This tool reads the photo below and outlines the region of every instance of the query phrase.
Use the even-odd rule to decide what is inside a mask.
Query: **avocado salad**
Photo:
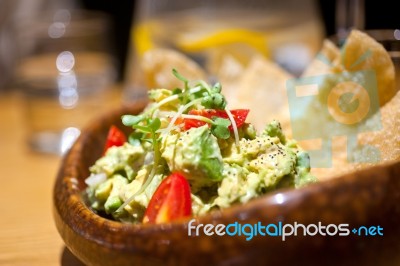
[[[300,148],[295,141],[286,138],[278,121],[272,121],[260,132],[256,132],[254,126],[246,121],[248,109],[228,109],[226,99],[221,93],[221,84],[210,85],[203,81],[189,81],[174,69],[173,73],[182,83],[182,88],[168,89],[161,88],[149,90],[149,103],[142,113],[135,115],[122,115],[122,123],[126,126],[132,128],[130,135],[126,135],[116,126],[111,126],[106,142],[104,154],[90,168],[90,175],[85,181],[87,185],[86,194],[90,207],[96,212],[105,214],[119,221],[131,223],[158,223],[169,222],[183,218],[202,215],[214,210],[226,208],[238,203],[244,203],[276,189],[288,187],[298,188],[317,180],[310,173],[310,156]]]

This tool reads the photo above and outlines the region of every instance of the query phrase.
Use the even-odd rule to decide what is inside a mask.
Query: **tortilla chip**
[[[143,72],[145,84],[147,88],[164,88],[171,89],[182,86],[182,81],[179,80],[172,74],[171,67],[175,68],[183,76],[189,80],[206,80],[207,76],[204,70],[194,61],[182,54],[173,50],[165,49],[152,49],[144,53],[141,63],[141,67]]]
[[[332,73],[332,65],[335,60],[340,56],[340,51],[338,47],[332,42],[327,39],[323,41],[323,45],[319,53],[318,54],[302,74],[302,77],[308,77],[322,75]]]
[[[234,78],[235,73],[237,75],[241,73],[243,69],[247,67],[253,57],[258,56],[262,56],[257,50],[248,45],[237,43],[238,44],[233,44],[216,47],[205,51],[206,61],[207,61],[206,68],[208,72],[213,74],[220,78],[222,74],[228,74],[226,72],[230,73],[230,76]],[[233,63],[233,67],[229,65]],[[241,69],[238,67],[240,65]]]
[[[329,40],[325,40],[322,48],[320,52],[302,75],[302,77],[308,77],[334,73],[340,73],[345,71],[354,72],[361,70],[374,70],[377,78],[377,83],[380,107],[382,106],[392,98],[396,94],[397,90],[395,84],[395,70],[389,54],[381,44],[365,33],[357,30],[352,30],[345,43],[341,51]]]
[[[274,119],[281,120],[280,117],[284,116],[288,121],[289,115],[288,103],[286,89],[286,81],[293,77],[277,65],[261,56],[252,57],[248,67],[244,71],[237,85],[236,97],[228,98],[228,101],[230,108],[247,108],[251,110],[248,117],[248,121],[254,124],[254,125],[258,130],[262,130],[266,124]]]
[[[357,139],[359,145],[369,145],[376,148],[380,151],[380,157],[376,163],[399,159],[400,155],[399,147],[400,143],[397,135],[399,131],[399,111],[400,101],[399,93],[393,98],[396,93],[395,80],[395,70],[391,58],[382,45],[364,33],[353,29],[340,53],[333,43],[325,41],[321,52],[304,73],[302,77],[313,77],[320,76],[323,80],[319,87],[319,100],[312,101],[305,115],[306,120],[301,124],[305,126],[302,130],[318,130],[321,139],[332,139],[332,168],[313,168],[312,172],[321,180],[330,178],[374,164],[372,163],[352,163],[348,161],[347,136],[341,136],[329,138],[332,130],[328,125],[323,124],[324,119],[320,121],[313,117],[314,113],[329,107],[323,99],[338,98],[346,91],[353,93],[355,98],[365,103],[363,95],[364,91],[359,85],[362,80],[366,80],[368,73],[360,70],[373,70],[376,76],[380,110],[371,117],[353,125],[358,126],[376,123],[381,117],[382,125],[382,130],[359,133]],[[300,141],[300,146],[307,150],[320,149],[321,141]],[[361,153],[354,148],[348,155],[354,157]],[[330,82],[339,82],[335,90],[330,86]],[[345,79],[341,81],[341,74],[351,76],[350,80]],[[338,117],[334,117],[339,123],[352,124],[345,121],[338,121]]]
[[[380,113],[382,125],[382,129],[380,131],[360,133],[358,137],[358,143],[361,145],[370,145],[376,148],[380,151],[379,159],[378,163],[400,160],[400,138],[399,134],[400,130],[400,92],[396,92],[398,93],[387,103],[380,109]],[[361,169],[373,165],[373,163],[350,163],[347,159],[347,137],[340,137],[333,140],[332,148],[333,147],[332,153],[333,159],[332,164],[332,168],[314,168],[310,171],[320,179],[318,180],[324,180],[332,178],[348,172],[360,170]],[[374,117],[369,120],[373,120],[377,117]],[[375,116],[379,115],[378,112]]]
[[[400,128],[400,92],[396,92],[398,93],[387,103],[381,108],[380,112],[382,123],[383,128],[381,131],[364,133],[360,134],[359,139],[360,143],[364,144],[368,144],[377,147],[381,152],[381,162],[400,160],[400,134],[399,136]]]
[[[395,71],[394,66],[389,54],[381,44],[365,33],[357,30],[352,30],[345,43],[341,51],[340,66],[336,66],[333,70],[335,72],[342,72],[343,70],[352,71],[374,69],[377,81],[380,107],[382,106],[392,98],[396,94],[397,90],[395,84]]]
[[[235,100],[237,93],[239,80],[241,78],[245,68],[246,67],[233,56],[228,53],[223,55],[221,55],[218,61],[212,57],[211,58],[211,63],[209,64],[211,68],[210,73],[215,73],[216,77],[218,77],[218,81],[222,84],[223,88],[223,93],[228,100],[230,107]]]

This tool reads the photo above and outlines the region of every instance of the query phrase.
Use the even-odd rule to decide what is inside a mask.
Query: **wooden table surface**
[[[27,130],[24,123],[26,119],[24,116],[23,103],[19,95],[15,93],[2,93],[0,97],[0,167],[1,171],[0,178],[1,183],[0,202],[0,265],[81,265],[65,247],[53,221],[52,208],[52,191],[57,171],[61,161],[61,156],[40,154],[30,151],[26,141]]]

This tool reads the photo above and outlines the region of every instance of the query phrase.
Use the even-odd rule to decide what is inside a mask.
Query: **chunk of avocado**
[[[109,214],[114,212],[121,206],[123,202],[121,200],[119,196],[111,196],[113,197],[109,197],[105,203],[104,206],[106,213]]]
[[[94,195],[97,201],[101,202],[105,202],[109,196],[111,192],[112,188],[112,181],[113,180],[109,179],[102,183],[95,189]]]
[[[223,163],[221,154],[216,137],[212,135],[210,130],[207,125],[196,128],[192,128],[187,131],[166,137],[162,146],[162,156],[166,161],[171,171],[177,171],[182,172],[189,181],[194,189],[211,185],[216,182],[220,181],[223,177]]]

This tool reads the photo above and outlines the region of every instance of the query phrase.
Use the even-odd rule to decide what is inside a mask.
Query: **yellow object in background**
[[[139,56],[141,56],[147,51],[155,47],[151,39],[151,33],[150,35],[151,29],[150,31],[151,27],[148,23],[142,23],[144,24],[139,24],[135,27],[134,27],[132,32],[131,35],[133,38],[132,43],[134,43],[136,48],[136,52],[137,52]]]
[[[267,42],[267,38],[265,33],[258,32],[245,29],[235,28],[237,29],[223,29],[197,37],[189,37],[189,35],[182,35],[177,38],[176,43],[177,48],[186,53],[195,53],[202,52],[208,49],[213,48],[227,46],[234,44],[244,44],[254,49],[259,53],[268,58],[270,57],[270,51]],[[143,23],[138,25],[134,28],[132,33],[133,39],[133,43],[135,43],[137,54],[142,55],[149,50],[155,48],[154,40],[152,40],[151,32],[154,30],[154,26],[149,23]]]
[[[268,58],[270,56],[270,52],[268,47],[267,42],[266,34],[254,31],[243,29],[238,28],[234,29],[225,29],[214,32],[210,34],[206,34],[199,38],[190,38],[186,36],[181,37],[177,42],[177,46],[183,51],[189,53],[200,52],[210,48],[234,44],[239,43],[248,45],[257,50],[261,54]]]

